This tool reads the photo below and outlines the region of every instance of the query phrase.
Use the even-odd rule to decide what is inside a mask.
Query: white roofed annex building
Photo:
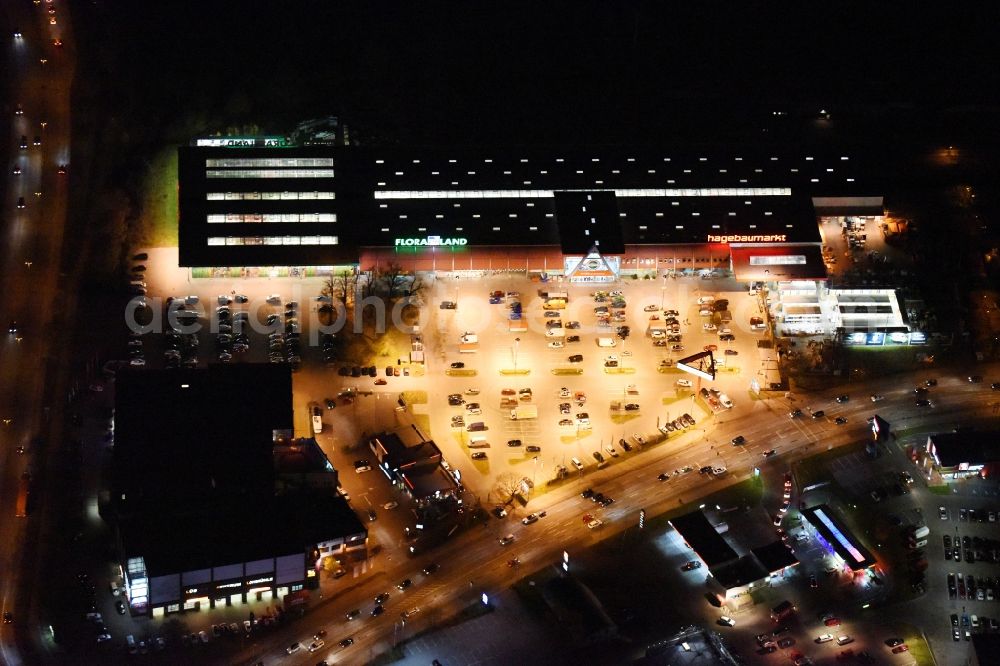
[[[180,147],[179,152],[180,264],[187,267],[317,267],[319,272],[346,265],[368,270],[392,262],[411,272],[465,272],[514,271],[563,277],[576,282],[612,281],[623,274],[657,275],[672,271],[732,270],[741,281],[824,280],[826,276],[817,215],[881,215],[883,203],[879,185],[859,172],[861,165],[848,155],[730,149],[531,148],[476,149],[273,145],[261,141],[252,145]]]

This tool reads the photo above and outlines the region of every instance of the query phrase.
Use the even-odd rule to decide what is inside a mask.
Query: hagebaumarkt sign
[[[451,247],[456,246],[465,246],[469,241],[465,238],[443,238],[439,236],[429,236],[425,238],[395,238],[395,247],[443,246]]]
[[[719,235],[707,234],[707,242],[713,243],[737,243],[760,242],[786,242],[787,236],[783,234],[769,235]]]

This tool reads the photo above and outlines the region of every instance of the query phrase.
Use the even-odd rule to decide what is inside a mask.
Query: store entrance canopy
[[[772,245],[750,244],[730,244],[732,266],[737,280],[744,281],[827,280],[827,275],[820,246],[816,244],[790,244]]]

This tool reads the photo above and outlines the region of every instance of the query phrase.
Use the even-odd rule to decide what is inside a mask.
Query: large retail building
[[[189,267],[356,267],[363,271],[393,262],[407,271],[520,271],[562,276],[574,281],[609,281],[621,274],[731,269],[740,280],[822,280],[826,278],[817,215],[882,215],[882,188],[872,169],[841,153],[715,149],[666,150],[613,148],[541,149],[467,149],[317,146],[268,147],[264,141],[246,141],[238,147],[193,145],[179,149],[180,264]]]
[[[103,508],[114,529],[125,598],[132,613],[157,617],[170,613],[273,600],[300,599],[292,595],[317,587],[323,558],[365,548],[368,530],[336,489],[337,474],[314,441],[294,440],[291,371],[286,364],[220,364],[201,369],[123,369],[117,373],[115,397],[115,441],[112,460],[113,479],[109,505]]]

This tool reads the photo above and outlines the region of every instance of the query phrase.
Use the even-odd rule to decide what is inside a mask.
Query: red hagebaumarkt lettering
[[[787,238],[785,234],[771,235],[740,235],[736,234],[730,235],[717,235],[707,234],[707,242],[729,243],[740,242],[738,243],[749,242],[785,242]]]

